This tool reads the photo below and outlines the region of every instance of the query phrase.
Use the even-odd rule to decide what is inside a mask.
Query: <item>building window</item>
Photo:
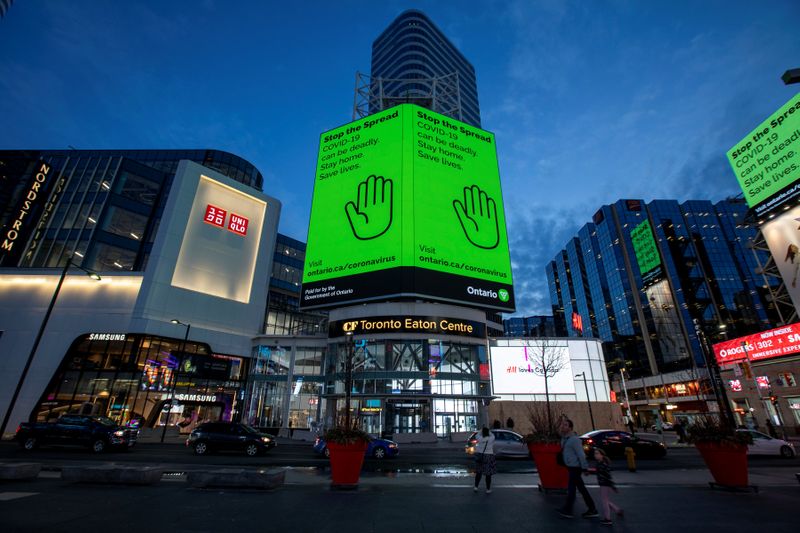
[[[127,238],[139,241],[143,238],[147,223],[147,217],[142,215],[137,214],[119,207],[114,206],[109,209],[103,228],[107,232]]]

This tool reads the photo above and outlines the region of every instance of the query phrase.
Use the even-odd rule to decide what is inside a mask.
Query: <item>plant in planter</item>
[[[558,429],[558,424],[561,419],[561,415],[554,420],[548,408],[540,403],[535,403],[529,410],[528,418],[532,428],[531,432],[524,436],[524,440],[536,465],[540,480],[539,490],[566,489],[568,480],[568,472],[566,468],[558,464],[557,457],[561,450],[561,439]]]
[[[345,426],[330,429],[323,435],[330,453],[329,457],[331,468],[332,485],[336,487],[353,487],[357,486],[367,447],[370,438],[368,434],[358,429]]]
[[[696,446],[713,476],[715,484],[725,487],[738,488],[748,487],[747,446],[752,443],[752,437],[749,432],[739,432],[723,419],[713,415],[706,415],[695,420],[694,424],[690,426],[687,433],[688,441]]]

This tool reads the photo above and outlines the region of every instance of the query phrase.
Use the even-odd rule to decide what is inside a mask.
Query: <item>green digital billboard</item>
[[[645,220],[637,226],[631,232],[631,240],[633,244],[634,252],[644,285],[656,279],[661,273],[661,260],[649,220]]]
[[[757,215],[762,215],[784,205],[800,196],[800,157],[800,92],[751,132],[746,137],[727,152],[727,156],[742,189],[747,202]]]
[[[494,134],[411,104],[402,104],[321,134],[307,245],[301,302],[303,308],[318,308],[400,296],[422,297],[509,311],[514,311],[513,286]]]

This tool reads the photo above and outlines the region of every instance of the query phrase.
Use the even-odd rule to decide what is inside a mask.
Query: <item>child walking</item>
[[[623,509],[611,501],[611,491],[618,492],[612,478],[610,464],[610,460],[602,449],[598,448],[594,448],[594,458],[596,462],[596,466],[595,470],[600,491],[601,497],[601,506],[603,517],[600,524],[607,525],[612,525],[611,514],[613,510],[620,518],[624,516]]]

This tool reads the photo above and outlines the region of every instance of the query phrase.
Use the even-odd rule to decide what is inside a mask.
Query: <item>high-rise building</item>
[[[215,150],[0,150],[0,240],[0,267],[62,267],[74,253],[73,261],[88,269],[107,271],[144,271],[175,174],[181,160],[193,161],[259,191],[263,185],[263,176],[252,164],[233,154]],[[38,182],[35,191],[30,190],[42,162],[49,170]]]
[[[355,115],[371,114],[400,103],[411,102],[480,128],[480,112],[474,67],[423,11],[407,10],[399,15],[372,43],[371,77],[359,76],[356,89],[357,102]],[[359,105],[359,95],[363,101]]]
[[[554,315],[566,325],[569,336],[595,337],[602,339],[609,371],[617,373],[624,367],[632,409],[642,423],[650,423],[654,417],[648,404],[659,401],[664,415],[667,403],[671,414],[701,412],[714,397],[705,383],[708,346],[702,346],[694,327],[701,328],[711,342],[768,329],[779,321],[767,298],[766,279],[755,274],[758,265],[767,259],[748,247],[748,242],[756,236],[756,228],[745,223],[747,207],[742,200],[726,200],[722,202],[658,200],[649,203],[639,200],[620,200],[614,204],[601,207],[546,267]]]

